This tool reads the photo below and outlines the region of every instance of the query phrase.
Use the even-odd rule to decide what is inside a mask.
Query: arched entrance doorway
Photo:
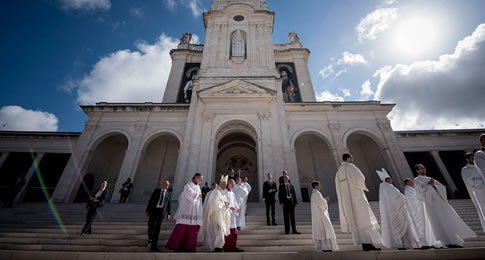
[[[331,149],[328,143],[321,137],[311,133],[305,133],[297,137],[295,143],[296,157],[302,195],[302,200],[306,202],[310,201],[311,191],[312,191],[311,182],[316,180],[321,182],[322,194],[328,195],[332,198],[336,199],[335,182],[335,174],[337,170],[337,166]]]
[[[227,175],[231,170],[243,177],[248,177],[248,182],[251,186],[252,190],[249,195],[248,201],[259,201],[259,182],[257,156],[257,144],[252,134],[238,128],[237,124],[232,127],[225,127],[226,132],[220,133],[220,137],[216,143],[217,150],[216,157],[216,164],[215,181],[218,182],[222,174]]]
[[[113,190],[115,186],[123,160],[125,156],[125,152],[128,147],[128,139],[122,134],[115,134],[108,137],[96,146],[87,168],[86,175],[90,174],[94,176],[94,185],[93,190],[99,187],[101,181],[106,180],[108,183],[108,190],[109,192],[106,201],[110,201],[113,192],[118,192]],[[83,188],[82,183],[80,188]]]
[[[377,175],[376,170],[379,170],[384,167],[393,177],[392,168],[388,166],[385,154],[374,139],[365,134],[357,132],[357,133],[351,133],[347,139],[347,146],[353,157],[353,162],[363,173],[366,179],[366,185],[369,190],[366,194],[369,201],[375,201],[379,200],[379,186],[381,181]]]
[[[168,179],[172,187],[174,179],[178,159],[180,144],[179,140],[174,135],[161,135],[147,142],[141,156],[136,173],[133,181],[134,187],[132,192],[128,198],[128,201],[133,202],[147,202],[153,190],[154,189],[159,187],[161,182]]]

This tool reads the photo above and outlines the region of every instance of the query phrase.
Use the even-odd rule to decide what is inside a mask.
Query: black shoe
[[[408,250],[405,248],[396,248],[399,250]]]
[[[238,227],[237,226],[237,230],[240,230],[242,228]]]
[[[185,251],[183,252],[190,253],[195,253],[195,250],[187,249],[186,249],[182,251]]]
[[[376,248],[374,245],[370,244],[362,244],[362,249],[365,251],[378,251],[382,250],[380,248]]]
[[[331,250],[322,250],[322,252],[334,252]]]
[[[87,234],[85,233],[80,233],[81,236],[85,236]]]
[[[284,233],[288,235],[289,233],[290,232],[286,232]]]
[[[223,248],[216,248],[215,247],[214,252],[224,252]]]
[[[291,233],[294,234],[300,235],[302,233],[295,231]]]
[[[274,222],[272,224],[273,226],[277,226],[278,224]]]
[[[234,252],[243,252],[245,251],[241,249],[236,247],[233,251]]]
[[[425,250],[434,248],[431,246],[422,246],[420,249]]]
[[[158,252],[159,251],[158,247],[150,247],[150,250],[154,252]]]
[[[272,225],[268,222],[267,225],[270,226]]]
[[[463,248],[463,246],[451,244],[450,245],[446,245],[447,248]]]

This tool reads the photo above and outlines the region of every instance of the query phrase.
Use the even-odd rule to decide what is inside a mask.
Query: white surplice
[[[207,208],[208,200],[209,199],[211,194],[213,190],[210,190],[206,195],[205,199],[203,203],[203,206],[204,210]]]
[[[251,185],[249,183],[245,182],[242,183],[242,184],[248,191],[248,193],[250,193],[252,189]],[[247,210],[248,203],[247,205],[248,197],[248,195],[245,200],[244,216],[245,214],[246,216]]]
[[[329,217],[328,208],[328,204],[319,191],[315,189],[313,189],[311,197],[311,203],[312,225],[312,236],[314,243],[316,249],[321,250],[330,250],[334,251],[338,249],[335,232]]]
[[[204,218],[203,225],[200,231],[199,236],[200,240],[204,240],[204,250],[211,252],[216,248],[222,248],[225,243],[225,236],[230,234],[230,217],[229,208],[226,206],[227,202],[224,192],[218,185],[215,190],[211,191],[211,195],[206,197],[207,205],[204,212]]]
[[[413,222],[420,246],[424,246],[429,247],[431,246],[440,247],[442,246],[440,242],[436,240],[428,215],[426,211],[426,207],[423,201],[419,201],[417,198],[416,190],[412,187],[406,185],[405,188],[406,205],[412,221]]]
[[[227,189],[226,190],[225,194],[229,207],[230,208],[235,208],[235,210],[231,210],[230,213],[230,228],[237,228],[237,217],[238,213],[237,211],[239,208],[234,192]]]
[[[342,232],[347,233],[351,232],[352,234],[354,245],[363,244],[382,244],[382,239],[379,232],[379,224],[369,204],[364,192],[368,190],[365,184],[365,178],[361,171],[352,163],[343,162],[337,171],[335,179],[339,210],[339,215]]]
[[[201,192],[200,186],[191,181],[184,186],[184,190],[179,197],[179,206],[174,216],[176,220],[176,224],[197,225],[202,225],[203,212],[202,197],[200,196]]]
[[[233,191],[235,195],[236,201],[239,206],[240,210],[240,213],[236,216],[237,227],[245,227],[245,221],[246,201],[249,193],[247,189],[244,185],[238,185],[236,184],[233,189]]]
[[[457,245],[462,246],[465,238],[469,238],[476,237],[476,235],[463,221],[456,212],[443,197],[443,194],[440,194],[443,190],[444,185],[435,180],[435,187],[428,183],[432,179],[427,176],[417,176],[414,181],[418,201],[424,202],[425,209],[429,217],[430,221],[435,237],[444,245]]]
[[[388,248],[407,248],[409,249],[418,247],[418,239],[412,222],[407,209],[405,197],[395,186],[386,182],[382,182],[380,185],[379,196],[379,205],[381,220],[381,230],[383,245]]]
[[[482,177],[485,178],[485,151],[481,150],[485,148],[482,148],[482,149],[474,153],[474,163]]]
[[[462,168],[462,177],[471,198],[477,210],[482,228],[483,232],[485,232],[485,181],[484,179],[477,169],[475,165],[471,164],[467,164],[466,166]]]

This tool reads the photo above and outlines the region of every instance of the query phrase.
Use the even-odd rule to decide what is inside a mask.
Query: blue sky
[[[288,43],[288,31],[297,32],[304,46],[311,50],[309,66],[318,100],[368,100],[375,99],[398,104],[390,117],[395,130],[414,129],[471,128],[485,127],[485,114],[477,112],[485,94],[485,25],[485,0],[385,0],[365,1],[343,0],[267,0],[269,10],[276,12],[273,43]],[[203,43],[205,35],[201,12],[210,8],[211,0],[39,0],[35,1],[3,0],[0,4],[0,27],[2,38],[0,42],[0,84],[2,91],[0,98],[0,130],[82,131],[86,117],[78,105],[101,101],[118,102],[160,101],[170,68],[169,50],[175,47],[184,31],[198,35],[198,42]]]

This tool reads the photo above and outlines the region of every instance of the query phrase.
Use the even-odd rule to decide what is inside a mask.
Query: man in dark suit
[[[151,196],[146,209],[145,213],[148,218],[148,247],[154,252],[158,251],[158,241],[161,225],[164,218],[170,219],[170,212],[171,206],[170,202],[171,198],[171,193],[168,189],[169,185],[169,181],[165,180],[162,184],[162,187],[154,190]]]
[[[289,177],[284,175],[284,183],[280,185],[279,190],[279,200],[280,204],[283,208],[285,231],[286,234],[289,234],[290,228],[290,220],[291,222],[292,234],[300,234],[296,229],[295,214],[294,210],[297,204],[297,200],[295,190],[293,185],[289,181]]]
[[[288,174],[287,170],[283,170],[282,172],[282,176],[280,176],[279,181],[279,185],[283,184],[284,182],[284,176],[288,176]],[[291,183],[290,180],[289,183]]]
[[[84,226],[80,235],[85,237],[85,234],[91,234],[92,230],[91,228],[92,224],[94,221],[97,214],[97,209],[103,207],[104,205],[104,201],[107,195],[107,181],[103,181],[100,185],[100,187],[91,195],[90,199],[87,203],[86,208],[87,210],[86,223]]]
[[[264,182],[263,187],[263,199],[265,202],[266,208],[266,212],[267,224],[276,226],[277,224],[275,220],[275,195],[278,190],[276,184],[272,179],[272,176],[269,172],[267,175],[267,181]],[[270,222],[269,212],[271,207],[271,212],[272,222]]]

